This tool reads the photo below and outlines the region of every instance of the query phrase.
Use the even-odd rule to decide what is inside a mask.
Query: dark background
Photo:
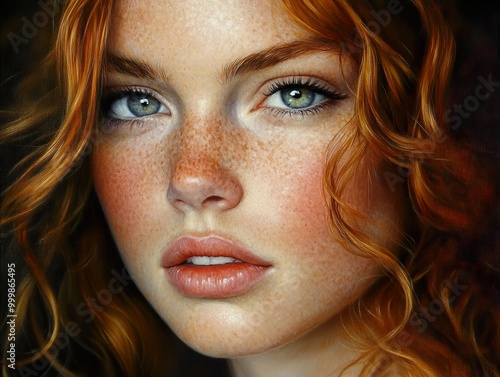
[[[478,83],[477,79],[480,75],[486,78],[491,72],[495,81],[500,81],[500,69],[499,6],[493,4],[497,1],[456,1],[456,10],[447,15],[452,22],[457,39],[457,60],[451,85],[457,103],[462,103],[464,98],[471,94]],[[5,109],[15,104],[14,88],[27,72],[37,68],[43,56],[47,54],[53,32],[52,19],[43,27],[38,28],[37,35],[27,38],[23,33],[27,18],[31,23],[35,14],[42,9],[37,1],[3,0],[0,29],[0,108]],[[481,131],[475,143],[482,144],[486,152],[497,156],[493,161],[499,162],[497,146],[500,126],[500,90],[498,90],[471,116],[470,124],[482,124]],[[181,366],[177,373],[179,377],[201,376],[208,377],[223,377],[225,362],[204,357],[193,352],[180,342],[176,346]],[[8,173],[15,162],[20,159],[20,152],[11,145],[0,144],[0,189],[4,189],[8,184],[10,177]],[[14,35],[28,39],[28,43],[23,43],[18,46],[19,52],[15,50],[9,37],[14,39]],[[0,244],[4,255],[7,237],[0,230]],[[2,266],[2,292],[5,292],[4,287],[4,266]]]
[[[23,28],[26,23],[25,19],[32,22],[35,14],[42,10],[37,0],[2,0],[2,12],[0,16],[1,27],[0,52],[0,110],[9,109],[14,104],[19,93],[14,89],[26,74],[39,66],[41,60],[49,51],[51,39],[54,35],[54,28],[50,16],[46,25],[38,28],[38,32],[32,37],[27,38],[23,33]],[[193,351],[181,342],[177,341],[174,346],[179,364],[172,377],[224,377],[229,375],[226,369],[226,361],[205,357]],[[8,173],[16,162],[21,158],[22,154],[16,146],[0,143],[0,190],[3,191],[12,178]],[[1,281],[0,285],[2,294],[7,291],[5,284],[7,274],[4,258],[0,258]],[[5,257],[9,240],[5,231],[0,231],[0,256]],[[16,41],[14,34],[29,41],[26,43],[21,43],[14,47],[12,41]],[[6,306],[2,297],[2,307],[0,311],[3,315]],[[56,18],[60,16],[61,9],[54,14]],[[52,2],[49,0],[44,0],[43,3]]]

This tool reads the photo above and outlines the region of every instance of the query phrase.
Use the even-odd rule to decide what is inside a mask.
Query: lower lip
[[[172,285],[184,295],[195,298],[225,298],[237,296],[245,293],[261,280],[269,267],[255,265],[247,263],[230,263],[232,264],[200,266],[189,264],[183,264],[165,268],[168,278]]]

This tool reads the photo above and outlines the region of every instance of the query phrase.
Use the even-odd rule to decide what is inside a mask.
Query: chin
[[[273,334],[268,331],[255,329],[250,330],[244,326],[233,327],[223,326],[217,326],[193,326],[187,331],[182,331],[177,334],[181,340],[194,350],[206,356],[217,358],[226,358],[230,359],[246,357],[263,353],[278,348],[291,341],[296,337],[289,333],[289,337],[282,334]]]
[[[209,357],[217,358],[232,359],[242,358],[260,354],[274,349],[279,348],[280,344],[274,345],[268,345],[264,344],[258,340],[255,341],[242,339],[236,342],[229,342],[221,344],[220,339],[213,339],[210,343],[200,342],[196,342],[192,343],[186,342],[187,345],[197,352]]]

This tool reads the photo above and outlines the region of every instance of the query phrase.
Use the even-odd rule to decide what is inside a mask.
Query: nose
[[[193,144],[180,153],[174,165],[167,192],[167,197],[172,206],[183,212],[207,210],[227,211],[237,206],[240,202],[243,196],[243,189],[239,180],[227,167],[223,166],[220,160],[216,156],[212,156],[206,151],[202,151]]]

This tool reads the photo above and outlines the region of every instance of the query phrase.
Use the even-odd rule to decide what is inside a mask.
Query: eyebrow
[[[304,55],[308,55],[319,52],[334,52],[339,51],[338,47],[330,42],[326,42],[321,40],[312,39],[308,40],[299,40],[287,43],[276,45],[258,52],[252,53],[244,57],[235,60],[224,66],[219,75],[223,82],[227,82],[239,75],[268,68],[288,60]],[[118,54],[108,53],[106,57],[106,70],[125,74],[153,81],[159,79],[166,83],[170,81],[169,74],[158,65],[160,64],[153,65],[138,57],[126,57]]]
[[[318,39],[312,39],[308,40],[299,40],[287,43],[277,45],[261,51],[247,55],[228,64],[224,67],[220,75],[223,81],[228,81],[236,76],[255,71],[265,69],[291,59],[304,55],[308,55],[319,52],[335,52],[339,51],[338,47],[330,42],[326,42]]]
[[[108,53],[105,60],[105,70],[112,71],[119,73],[123,73],[135,77],[154,81],[160,79],[166,83],[170,81],[169,74],[158,65],[152,65],[139,57],[126,57],[118,54]]]

